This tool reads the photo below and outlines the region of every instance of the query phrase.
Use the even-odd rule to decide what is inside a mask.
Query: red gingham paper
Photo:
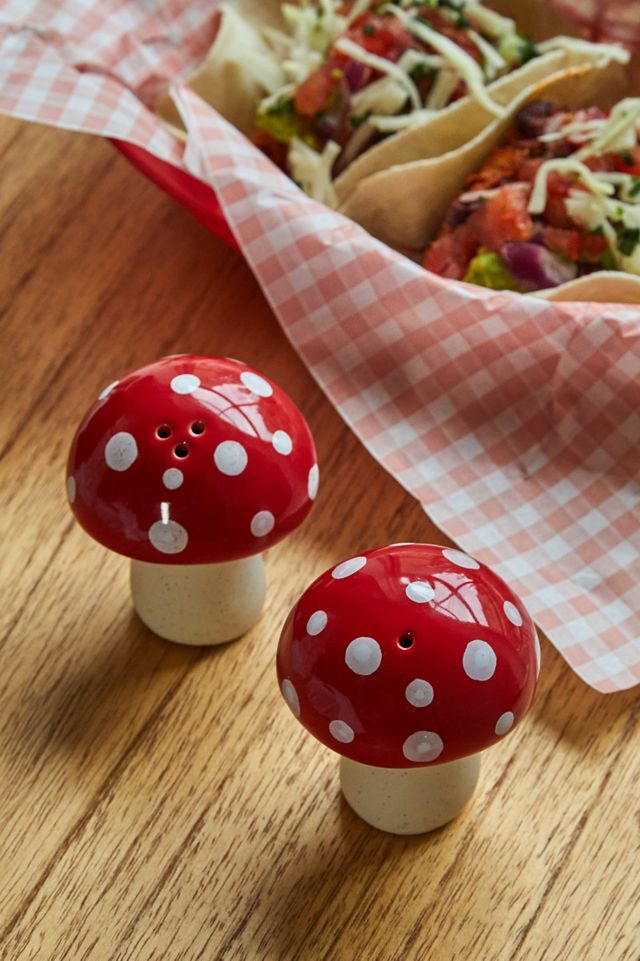
[[[212,0],[6,0],[0,3],[0,110],[14,115],[127,140],[185,168],[214,187],[231,228],[290,339],[345,420],[388,471],[421,502],[434,521],[467,550],[495,568],[515,588],[563,656],[586,682],[606,693],[640,682],[640,315],[635,308],[612,305],[565,305],[479,290],[441,281],[371,238],[360,227],[308,199],[241,136],[186,87],[177,83],[173,90],[189,134],[187,150],[165,132],[147,106],[166,81],[185,76],[205,53],[211,36]],[[640,28],[627,13],[635,5],[610,2],[601,16],[593,0],[571,5],[597,34],[632,39]]]

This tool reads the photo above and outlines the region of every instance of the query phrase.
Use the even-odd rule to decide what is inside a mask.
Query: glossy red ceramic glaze
[[[256,554],[275,544],[302,521],[310,509],[317,489],[316,453],[308,425],[293,401],[273,382],[237,360],[180,355],[166,358],[140,369],[105,389],[84,419],[71,446],[67,472],[67,491],[76,518],[91,536],[114,551],[142,561],[191,564],[221,562]]]
[[[352,759],[369,765],[396,768],[450,761],[483,750],[498,741],[521,719],[530,706],[539,668],[539,644],[534,625],[520,600],[494,572],[462,552],[433,545],[408,544],[376,549],[336,566],[322,575],[306,590],[286,620],[279,643],[277,667],[282,695],[303,725],[327,746]]]

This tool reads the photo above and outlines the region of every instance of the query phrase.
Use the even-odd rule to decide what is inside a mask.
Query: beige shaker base
[[[473,793],[479,776],[480,754],[438,765],[409,768],[384,768],[370,766],[342,757],[340,764],[341,787],[345,798],[356,813],[372,826],[390,833],[405,835],[428,832],[447,823],[458,815]]]
[[[260,554],[251,557],[226,563],[203,565],[156,564],[132,560],[130,575],[133,603],[139,617],[154,633],[168,640],[187,645],[205,646],[224,643],[242,635],[254,625],[260,616],[264,602],[266,582],[263,561]]]

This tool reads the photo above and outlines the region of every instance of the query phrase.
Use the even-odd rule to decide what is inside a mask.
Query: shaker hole
[[[161,439],[165,439],[171,436],[172,431],[170,425],[165,424],[158,427],[156,433],[157,437]]]
[[[189,446],[185,443],[179,443],[174,449],[174,453],[176,457],[183,458],[187,457],[189,453]]]
[[[413,646],[414,642],[413,635],[409,632],[404,632],[399,636],[398,640],[398,644],[401,649],[405,650],[409,649]]]
[[[202,420],[198,420],[191,424],[190,430],[192,434],[196,435],[200,435],[204,433],[205,429],[205,425]]]

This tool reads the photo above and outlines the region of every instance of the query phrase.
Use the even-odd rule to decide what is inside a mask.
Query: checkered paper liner
[[[312,201],[182,82],[200,61],[211,43],[214,0],[21,0],[0,0],[0,110],[14,116],[125,140],[187,170],[214,188],[230,227],[291,342],[341,415],[379,462],[416,498],[441,529],[511,583],[567,662],[588,683],[602,692],[621,690],[640,682],[640,315],[636,308],[617,305],[557,304],[454,284],[433,276],[369,236],[355,224]],[[596,35],[640,42],[640,26],[631,14],[635,4],[581,0],[567,6]],[[189,135],[186,149],[161,126],[149,106],[169,81]]]

